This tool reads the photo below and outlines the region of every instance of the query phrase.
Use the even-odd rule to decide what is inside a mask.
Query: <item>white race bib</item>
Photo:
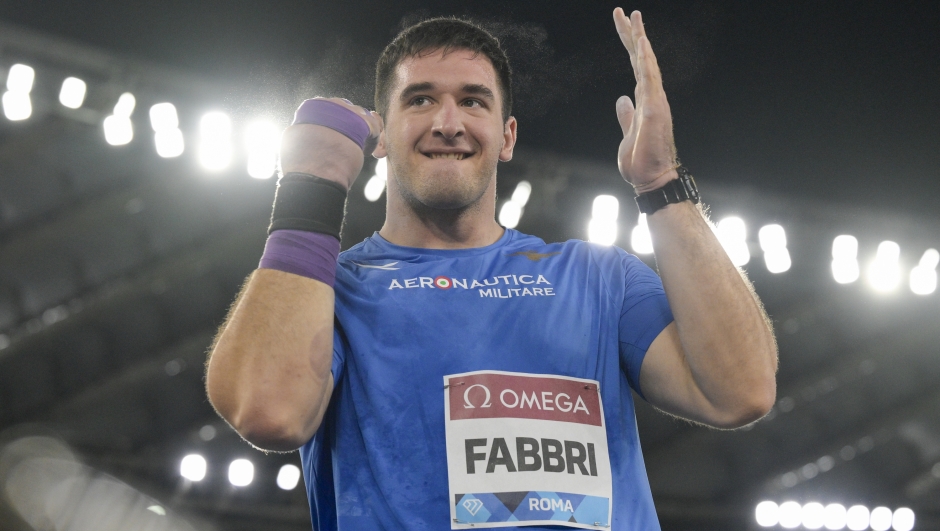
[[[612,483],[603,408],[597,381],[567,377],[495,371],[478,371],[444,376],[445,422],[452,529],[533,525],[559,525],[588,529],[610,528]]]

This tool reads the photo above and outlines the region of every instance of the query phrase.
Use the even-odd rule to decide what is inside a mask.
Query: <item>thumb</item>
[[[632,100],[627,96],[623,95],[617,100],[616,107],[616,114],[624,135],[626,136],[632,124],[633,118],[635,111]]]

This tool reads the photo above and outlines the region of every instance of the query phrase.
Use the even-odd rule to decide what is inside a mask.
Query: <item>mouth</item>
[[[440,159],[459,160],[463,160],[472,156],[472,153],[422,153],[427,157],[431,159]]]

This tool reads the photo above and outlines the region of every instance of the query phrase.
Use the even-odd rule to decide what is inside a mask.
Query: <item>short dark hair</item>
[[[511,114],[512,100],[511,68],[506,54],[495,37],[480,26],[468,21],[444,17],[426,20],[402,30],[383,51],[376,65],[375,107],[378,113],[385,116],[388,109],[390,93],[394,78],[395,69],[402,60],[439,50],[446,54],[456,50],[468,50],[477,54],[481,54],[490,61],[497,75],[501,97],[503,121],[507,121]]]

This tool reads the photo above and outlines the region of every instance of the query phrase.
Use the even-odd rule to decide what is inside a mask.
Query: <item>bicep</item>
[[[715,410],[696,383],[681,344],[676,323],[672,322],[656,337],[650,345],[642,363],[639,380],[643,394],[647,401],[655,407],[673,415],[698,422],[708,423],[714,416]]]

